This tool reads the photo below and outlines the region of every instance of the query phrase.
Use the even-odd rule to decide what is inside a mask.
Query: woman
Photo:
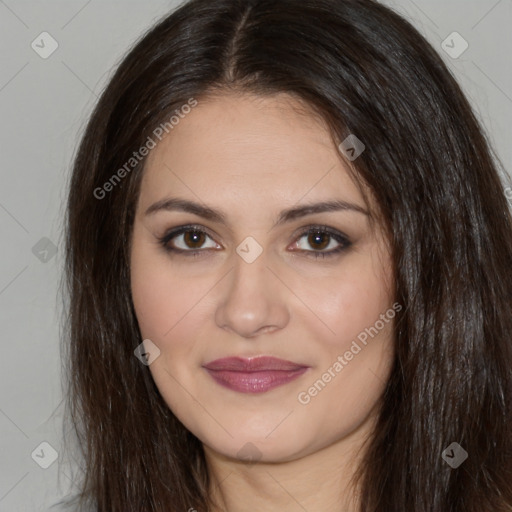
[[[67,282],[69,294],[69,408],[86,461],[81,503],[99,511],[193,511],[290,510],[503,512],[512,510],[512,358],[510,301],[512,297],[512,219],[491,151],[466,99],[437,53],[406,20],[372,0],[191,0],[155,26],[134,47],[116,70],[92,115],[77,154],[70,186],[67,223]]]

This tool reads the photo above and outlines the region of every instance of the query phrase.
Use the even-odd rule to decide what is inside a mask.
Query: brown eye
[[[323,258],[333,256],[344,251],[350,247],[351,243],[347,237],[341,233],[325,226],[314,226],[303,232],[296,243],[296,247],[302,252],[308,253],[308,255],[316,258],[321,257]],[[300,239],[306,239],[305,247],[301,247]]]
[[[193,249],[197,249],[201,247],[204,243],[206,236],[204,232],[190,230],[183,233],[183,241],[188,248]]]
[[[317,233],[311,232],[308,236],[308,242],[310,246],[316,249],[321,250],[325,249],[329,244],[330,239],[330,235],[323,233]]]
[[[191,226],[184,226],[169,233],[159,240],[161,244],[167,251],[172,252],[193,253],[203,251],[203,249],[213,249],[219,247],[204,230]],[[208,239],[212,240],[211,244],[208,246],[204,246]]]
[[[308,229],[301,234],[295,243],[295,247],[301,252],[305,253],[309,256],[316,258],[320,257],[324,258],[333,256],[346,250],[352,245],[348,238],[341,233],[331,228],[324,226],[316,226]],[[191,226],[183,226],[172,231],[158,240],[167,252],[173,253],[181,253],[186,256],[198,256],[207,249],[220,249],[208,233],[199,227]],[[306,239],[306,247],[301,247],[301,239]],[[211,240],[210,245],[206,245],[208,242],[207,238]]]

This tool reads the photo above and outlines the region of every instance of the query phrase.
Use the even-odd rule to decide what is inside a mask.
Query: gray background
[[[28,1],[0,0],[0,105],[1,157],[0,220],[2,247],[0,258],[0,307],[2,334],[0,367],[0,512],[43,511],[72,489],[74,464],[64,459],[62,447],[62,423],[63,411],[59,345],[62,310],[59,286],[63,264],[63,213],[71,160],[86,119],[116,64],[133,41],[155,21],[178,4],[173,1],[107,1],[103,0],[57,1]],[[509,175],[512,169],[511,125],[512,121],[512,0],[401,0],[385,2],[410,20],[441,54],[463,87],[488,133],[489,138]],[[452,58],[442,49],[442,41],[456,30],[470,45],[459,58]],[[45,60],[30,45],[45,30],[58,42],[58,49]],[[45,470],[37,464],[50,461],[51,452],[41,442],[48,442],[58,453],[58,459]],[[459,50],[459,41],[447,42]]]

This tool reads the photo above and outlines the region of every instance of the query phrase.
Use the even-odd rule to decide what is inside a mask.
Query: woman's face
[[[227,95],[201,102],[149,153],[138,202],[131,249],[131,281],[134,306],[143,339],[149,339],[161,352],[149,367],[160,393],[174,414],[210,450],[230,458],[284,461],[302,457],[349,437],[371,421],[388,378],[393,357],[393,319],[397,307],[393,305],[391,259],[382,230],[371,231],[363,196],[351,180],[326,128],[312,116],[295,110],[290,96],[264,97]],[[263,355],[294,363],[260,361],[261,366],[240,367],[224,361],[205,369],[210,362],[226,358],[258,359]],[[338,202],[346,207],[328,209],[311,206],[328,202]],[[184,226],[189,230],[159,241]]]

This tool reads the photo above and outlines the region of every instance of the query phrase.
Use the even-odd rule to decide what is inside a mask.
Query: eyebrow
[[[161,211],[180,211],[190,213],[224,225],[228,225],[227,216],[221,211],[189,200],[178,198],[165,198],[151,205],[146,211],[144,215],[149,216]],[[317,213],[341,211],[353,211],[364,215],[369,216],[369,212],[361,206],[341,200],[331,200],[316,203],[308,204],[298,207],[293,207],[282,211],[279,215],[274,227],[297,219],[309,215]]]

